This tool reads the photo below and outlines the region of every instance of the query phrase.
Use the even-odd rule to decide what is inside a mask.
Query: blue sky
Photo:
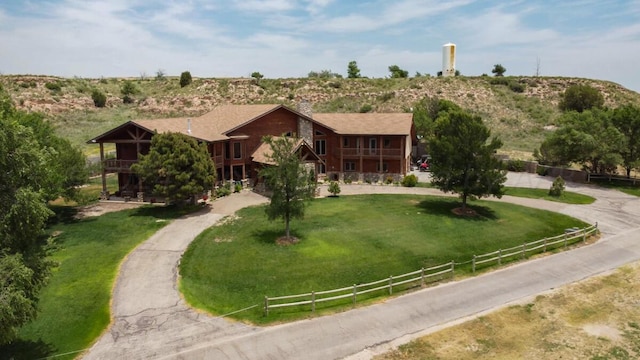
[[[441,68],[443,43],[452,42],[457,45],[457,68],[464,75],[490,74],[494,64],[501,63],[507,70],[506,75],[535,75],[537,68],[541,76],[585,77],[613,81],[640,92],[640,0],[614,1],[573,0],[569,1],[379,0],[371,1],[347,0],[180,0],[67,0],[29,1],[3,0],[0,4],[0,73],[92,77],[154,76],[159,69],[168,75],[177,75],[188,69],[194,77],[248,77],[256,70],[268,78],[306,77],[310,71],[330,70],[345,76],[348,62],[355,59],[364,77],[387,77],[389,65],[397,65],[412,75],[417,72],[435,75]]]

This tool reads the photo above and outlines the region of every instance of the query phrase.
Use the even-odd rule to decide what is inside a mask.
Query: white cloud
[[[237,9],[245,11],[258,12],[264,12],[285,11],[290,10],[295,8],[295,1],[291,0],[234,0],[234,5]]]

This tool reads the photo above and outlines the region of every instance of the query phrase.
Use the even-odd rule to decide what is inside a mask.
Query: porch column
[[[401,136],[400,157],[400,172],[403,176],[404,175],[408,172],[408,165],[406,159],[406,155],[404,150],[405,148],[405,138]]]
[[[358,150],[359,158],[359,170],[358,170],[361,174],[364,173],[363,168],[363,150],[367,148],[366,147],[364,143],[364,137],[361,136],[360,139],[360,144],[357,145],[361,146],[361,149]]]
[[[102,142],[99,143],[100,149],[100,160],[101,170],[102,190],[100,196],[101,201],[102,200],[108,200],[109,196],[107,189],[106,182],[106,168],[104,162],[104,147]]]
[[[340,136],[339,140],[340,142],[339,148],[340,150],[340,160],[338,172],[339,174],[343,172],[345,170],[343,169],[344,163],[343,149],[344,143],[344,136]],[[338,175],[338,180],[340,177],[340,175]]]
[[[383,145],[382,140],[383,142],[382,136],[379,136],[378,139],[379,158],[379,171],[380,173],[384,172],[383,165],[383,153],[382,155],[383,149]]]

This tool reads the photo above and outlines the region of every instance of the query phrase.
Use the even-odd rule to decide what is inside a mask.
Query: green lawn
[[[457,199],[450,198],[406,195],[368,195],[318,199],[313,201],[307,209],[305,219],[292,222],[292,231],[302,242],[291,246],[277,246],[273,241],[284,232],[282,222],[269,222],[264,213],[264,207],[245,208],[238,213],[239,219],[205,231],[191,244],[181,263],[181,289],[190,303],[216,314],[223,314],[262,303],[264,296],[279,296],[333,289],[382,279],[450,261],[462,262],[470,260],[474,254],[481,254],[563,233],[564,229],[575,226],[584,227],[585,223],[560,214],[495,202],[474,202],[473,206],[481,216],[474,218],[460,218],[451,213],[452,209],[459,206]],[[265,323],[310,316],[310,312],[289,312],[279,309],[265,319],[260,306],[254,309],[236,314],[237,318],[257,323]],[[465,267],[457,271],[470,272]]]
[[[561,202],[571,204],[592,204],[596,199],[590,196],[568,191],[564,191],[561,196],[557,197],[551,196],[548,189],[535,189],[531,188],[509,187],[505,187],[505,195],[528,198],[539,199],[550,201]]]
[[[634,196],[640,197],[640,180],[635,184],[629,181],[617,180],[612,180],[610,181],[606,179],[592,179],[591,183],[607,188],[614,189],[625,193]]]
[[[52,258],[60,264],[55,268],[48,284],[40,293],[39,314],[35,321],[21,329],[18,341],[11,347],[0,347],[0,358],[9,358],[13,356],[17,359],[35,359],[87,348],[106,327],[110,321],[109,305],[113,283],[120,263],[131,250],[159,229],[167,224],[168,220],[181,215],[174,208],[148,207],[111,213],[81,220],[74,220],[75,209],[68,207],[55,207],[56,217],[48,231],[59,233],[55,239],[58,249]],[[77,355],[75,353],[55,359],[71,359]]]

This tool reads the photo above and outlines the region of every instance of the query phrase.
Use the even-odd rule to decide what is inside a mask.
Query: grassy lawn
[[[273,241],[283,233],[283,222],[269,222],[264,214],[264,207],[245,208],[238,213],[238,218],[204,232],[191,244],[181,263],[181,289],[190,303],[216,314],[223,314],[261,303],[265,295],[272,296],[289,295],[338,288],[382,279],[454,260],[458,262],[469,261],[474,254],[481,254],[562,233],[567,227],[586,226],[581,221],[559,214],[502,203],[477,201],[472,204],[481,216],[474,218],[460,218],[450,212],[459,205],[456,199],[440,197],[389,195],[364,195],[317,199],[309,205],[304,221],[292,221],[292,233],[302,241],[294,246],[277,246]],[[311,316],[310,311],[291,311],[278,309],[265,318],[259,307],[233,316],[256,323],[266,323]],[[460,266],[456,274],[470,270]]]
[[[564,191],[560,197],[555,197],[548,194],[549,190],[547,189],[519,188],[521,187],[505,187],[505,195],[528,198],[538,199],[573,204],[592,204],[596,199],[590,196],[568,191]]]
[[[48,284],[41,292],[38,317],[34,322],[22,328],[17,342],[11,347],[0,347],[0,358],[5,358],[4,354],[20,359],[35,359],[79,350],[87,348],[106,327],[110,321],[109,306],[112,288],[119,265],[125,256],[136,246],[169,222],[157,220],[170,220],[180,215],[174,208],[144,207],[137,209],[108,213],[101,216],[77,220],[73,218],[75,211],[72,207],[54,207],[57,216],[48,230],[58,235],[54,238],[58,249],[53,255],[53,259],[60,264],[55,268]],[[72,359],[78,354],[69,354],[55,359]]]

